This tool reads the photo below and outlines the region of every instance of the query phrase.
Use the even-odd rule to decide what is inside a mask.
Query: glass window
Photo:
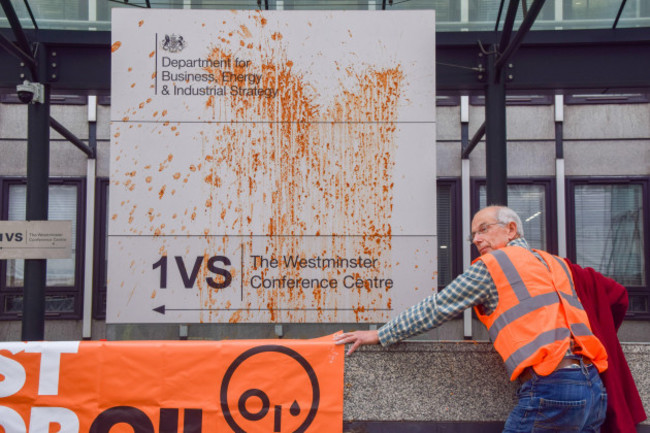
[[[576,19],[596,19],[607,20],[613,22],[620,7],[620,1],[604,0],[568,0],[563,3],[564,11],[564,17],[569,20]],[[625,16],[632,15],[634,7],[624,9]],[[634,0],[630,3],[636,2]]]
[[[645,264],[643,190],[641,184],[601,185],[583,184],[574,187],[575,234],[576,260],[581,266],[591,267],[626,286],[646,286]]]
[[[54,20],[58,21],[67,20],[87,20],[88,3],[77,0],[59,0],[55,2],[48,0],[30,0],[28,4],[38,25],[43,21]],[[12,2],[18,17],[29,17],[29,12],[27,9],[26,2]],[[33,28],[33,24],[31,23],[31,19],[24,20],[27,27]]]
[[[436,23],[445,22],[452,22],[456,23],[460,21],[461,2],[456,0],[412,0],[406,1],[394,0],[391,5],[387,0],[387,9],[392,10],[402,10],[425,9],[434,9],[436,13]],[[379,9],[382,4],[382,0],[376,0]]]
[[[520,217],[522,221],[524,232],[524,236],[529,243],[530,247],[547,251],[549,250],[547,227],[548,218],[547,199],[546,192],[547,188],[547,184],[539,184],[529,183],[527,184],[509,184],[507,194],[508,202],[508,206],[516,212]],[[484,183],[479,186],[479,209],[486,207],[486,187]]]
[[[282,7],[286,10],[356,10],[366,10],[369,8],[369,4],[367,0],[338,0],[334,1],[326,0],[285,0],[283,1],[269,2],[269,6],[271,9],[274,5],[278,8]],[[378,3],[378,8],[381,8],[381,0]],[[264,7],[264,1],[262,1],[262,7]]]
[[[73,286],[75,282],[75,263],[76,243],[77,187],[73,185],[50,185],[49,190],[49,196],[48,219],[53,220],[72,220],[72,257],[65,259],[47,259],[47,273],[46,282],[47,286]],[[9,186],[9,193],[8,220],[24,220],[26,212],[26,185],[18,184]],[[22,287],[24,282],[24,260],[8,260],[7,267],[7,287]]]
[[[438,180],[437,185],[437,224],[438,246],[438,287],[443,288],[453,280],[459,273],[462,257],[457,256],[462,253],[458,237],[456,235],[460,222],[460,207],[457,197],[457,186],[458,182],[454,180]]]
[[[80,264],[78,236],[78,229],[79,207],[81,184],[78,180],[68,180],[64,181],[54,181],[49,187],[49,195],[48,220],[68,220],[72,222],[72,254],[70,258],[62,259],[48,259],[46,277],[46,296],[45,303],[46,313],[49,317],[72,318],[77,317],[80,313],[81,283],[78,268]],[[22,291],[24,284],[25,260],[6,260],[0,267],[2,278],[0,284],[0,293],[2,300],[0,308],[0,313],[7,318],[15,318],[22,313],[23,305],[23,298]],[[9,220],[24,220],[26,216],[26,186],[24,182],[11,180],[5,183],[3,204],[5,208],[3,216]]]
[[[508,9],[508,2],[503,2],[500,0],[469,0],[469,18],[470,22],[485,23],[489,29],[493,30],[498,17],[500,19],[499,24],[499,29],[503,28]],[[544,21],[554,20],[555,3],[551,1],[547,1],[543,6],[538,15],[534,25],[535,28],[544,26]],[[521,4],[518,7],[515,19],[514,30],[518,29],[532,2],[530,2],[527,7],[523,8]],[[499,11],[501,7],[500,18],[499,16]]]

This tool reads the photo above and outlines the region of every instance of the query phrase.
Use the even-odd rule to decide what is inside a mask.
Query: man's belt
[[[584,357],[581,359],[577,359],[573,357],[564,357],[555,369],[554,372],[560,369],[571,367],[574,365],[579,365],[582,360],[586,366],[592,365],[592,361],[588,358]],[[533,374],[533,367],[526,367],[523,371],[518,378],[522,384],[531,379]]]

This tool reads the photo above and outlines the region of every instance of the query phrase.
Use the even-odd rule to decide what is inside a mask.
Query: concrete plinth
[[[465,341],[461,342],[411,342],[398,344],[385,349],[378,346],[364,347],[346,359],[344,385],[344,419],[347,423],[380,422],[401,422],[407,424],[455,423],[472,424],[504,422],[515,403],[515,393],[518,385],[509,381],[502,362],[490,343]],[[623,349],[646,409],[650,409],[650,344],[644,343],[637,344],[625,343]],[[646,421],[642,431],[650,431],[650,424]]]

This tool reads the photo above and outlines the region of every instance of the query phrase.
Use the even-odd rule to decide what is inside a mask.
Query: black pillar
[[[496,54],[489,54],[487,58],[487,78],[485,106],[486,144],[486,188],[488,205],[507,205],[507,161],[506,138],[506,114],[505,69],[499,70],[495,67]],[[492,53],[496,53],[496,46],[491,46]]]
[[[49,86],[47,82],[47,67],[48,55],[46,47],[42,43],[38,48],[35,56],[37,64],[38,79],[44,86],[44,103],[28,103],[27,175],[26,220],[48,220],[48,200],[49,156],[50,152],[49,135],[50,108],[49,103]],[[25,259],[22,329],[22,341],[44,340],[46,268],[46,259],[41,259]]]

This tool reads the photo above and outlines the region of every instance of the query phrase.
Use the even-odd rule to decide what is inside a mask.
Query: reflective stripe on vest
[[[563,260],[556,256],[550,256],[557,262],[558,262],[566,274],[572,291],[572,296],[561,292],[562,297],[572,306],[581,310],[585,310],[584,309],[577,295],[572,277],[570,272],[568,268]]]
[[[529,298],[523,301],[501,314],[492,324],[488,331],[491,341],[495,341],[498,334],[504,327],[527,314],[542,307],[551,305],[557,303],[559,300],[556,292],[552,292]]]
[[[576,336],[589,336],[593,335],[591,331],[588,326],[582,323],[571,324],[571,332]]]
[[[529,292],[514,265],[503,250],[495,250],[492,254],[496,259],[501,267],[519,301],[521,301],[530,297]]]
[[[531,356],[540,348],[556,341],[559,341],[570,337],[570,331],[566,328],[556,328],[542,333],[531,342],[521,347],[510,355],[505,361],[506,368],[510,372],[514,371],[517,366]]]

